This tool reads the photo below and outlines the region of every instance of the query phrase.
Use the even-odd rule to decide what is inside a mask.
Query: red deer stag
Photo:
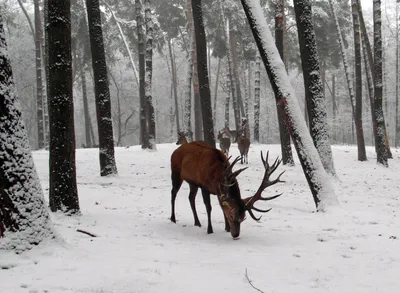
[[[231,143],[231,139],[228,137],[224,137],[224,132],[221,133],[219,130],[217,137],[217,138],[219,141],[219,145],[222,152],[227,156],[228,156]]]
[[[238,157],[230,164],[228,159],[222,152],[203,143],[195,142],[184,144],[174,151],[171,157],[171,177],[172,181],[171,200],[171,208],[172,208],[170,220],[176,224],[175,211],[175,199],[183,181],[188,182],[190,187],[189,200],[194,218],[194,225],[201,227],[197,214],[195,204],[195,199],[198,189],[201,188],[204,203],[206,207],[208,222],[207,234],[213,233],[211,221],[211,209],[210,194],[217,195],[219,203],[223,211],[225,220],[225,231],[231,232],[231,236],[235,239],[239,238],[241,222],[245,220],[246,210],[254,220],[258,221],[262,217],[256,218],[252,210],[264,213],[270,210],[262,210],[253,206],[259,200],[267,201],[276,198],[282,194],[269,197],[261,197],[262,193],[267,187],[283,181],[279,179],[284,172],[280,173],[276,179],[271,181],[269,176],[280,166],[281,161],[277,158],[271,167],[268,162],[268,151],[265,160],[261,152],[261,157],[265,170],[264,176],[261,184],[257,191],[253,196],[242,199],[238,183],[236,177],[248,167],[240,169],[233,172],[231,168],[241,159]]]

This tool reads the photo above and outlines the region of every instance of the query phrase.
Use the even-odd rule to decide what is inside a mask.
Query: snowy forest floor
[[[157,151],[142,151],[140,147],[116,148],[119,176],[104,178],[99,177],[98,149],[77,149],[77,176],[82,216],[69,217],[59,214],[52,214],[54,224],[63,241],[43,244],[21,255],[0,251],[0,292],[8,293],[31,292],[101,292],[105,293],[172,292],[176,293],[201,292],[255,292],[245,277],[246,268],[252,284],[264,292],[295,292],[299,293],[322,292],[386,292],[398,292],[400,285],[400,223],[399,219],[400,203],[400,150],[394,150],[389,169],[377,166],[373,148],[369,147],[367,151],[369,162],[358,162],[356,146],[332,146],[338,178],[332,181],[343,209],[326,214],[316,213],[314,203],[297,157],[295,167],[280,166],[278,170],[287,170],[283,177],[286,182],[267,189],[265,195],[285,192],[280,198],[266,203],[257,203],[258,207],[272,207],[272,211],[264,215],[258,224],[249,217],[242,225],[240,240],[235,241],[224,231],[223,216],[216,199],[212,196],[214,234],[207,235],[205,208],[199,191],[196,202],[202,227],[193,227],[193,218],[188,199],[188,186],[185,182],[178,194],[176,206],[177,224],[170,223],[170,155],[177,146],[173,144],[160,144]],[[270,160],[280,153],[280,145],[252,145],[249,154],[249,168],[238,177],[243,197],[252,195],[259,186],[263,171],[259,153],[270,149]],[[36,151],[34,157],[46,198],[48,194],[48,151]],[[81,229],[96,234],[97,239],[75,231]],[[234,157],[239,154],[235,143],[230,151]]]

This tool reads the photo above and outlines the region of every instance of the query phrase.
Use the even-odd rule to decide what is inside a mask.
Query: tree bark
[[[140,140],[142,149],[148,149],[149,147],[148,133],[146,119],[146,113],[145,109],[146,105],[145,92],[145,48],[143,16],[142,5],[141,0],[135,0],[136,18],[137,27],[138,49],[139,71],[139,89],[140,111],[139,115],[140,119]]]
[[[229,112],[231,91],[230,87],[231,83],[230,78],[228,73],[226,76],[226,90],[225,109],[225,117],[224,122],[225,128],[229,129],[230,125],[230,110]]]
[[[360,27],[357,4],[355,0],[352,0],[352,11],[353,23],[354,41],[355,63],[355,82],[356,86],[355,93],[355,111],[354,120],[356,129],[358,152],[358,161],[365,161],[367,160],[363,129],[362,116],[362,79],[361,50]]]
[[[109,88],[107,69],[103,39],[101,19],[99,0],[86,0],[91,51],[95,90],[96,109],[98,130],[99,146],[100,174],[102,176],[107,176],[113,174],[118,174],[115,160],[114,147],[114,141],[112,120],[111,113],[111,102]]]
[[[168,47],[171,64],[172,81],[174,93],[175,114],[176,121],[177,133],[181,132],[179,113],[179,108],[177,88],[177,76],[175,60],[173,52],[171,43],[171,39],[169,39],[168,42]]]
[[[84,115],[85,133],[85,137],[86,147],[88,148],[92,147],[92,142],[90,130],[90,125],[91,125],[89,109],[87,93],[87,88],[86,73],[84,69],[83,60],[80,60],[80,69],[81,77],[82,95],[83,105]]]
[[[44,148],[45,144],[45,137],[43,115],[44,111],[43,106],[43,90],[42,69],[42,65],[41,42],[41,37],[42,37],[40,33],[41,29],[41,18],[40,13],[39,0],[34,0],[35,25],[35,46],[36,68],[36,81],[37,103],[37,119],[38,141],[38,148],[40,149]]]
[[[294,164],[290,140],[290,135],[285,122],[284,117],[285,115],[283,106],[279,104],[276,104],[279,129],[281,146],[281,152],[283,165],[289,165],[293,166]],[[284,0],[277,0],[275,7],[275,42],[282,61],[285,60],[284,55],[284,33],[285,27],[284,4]],[[280,99],[277,96],[276,99]]]
[[[48,211],[46,208],[43,193],[31,153],[28,137],[22,118],[21,108],[14,91],[14,83],[11,65],[8,55],[2,16],[0,13],[0,89],[0,127],[2,134],[0,138],[0,238],[6,237],[0,241],[0,249],[12,249],[17,253],[30,249],[47,238],[55,238]],[[11,232],[20,234],[11,236]]]
[[[336,174],[334,166],[330,141],[325,101],[320,73],[319,58],[316,43],[316,39],[314,27],[312,20],[311,2],[308,0],[294,0],[294,4],[300,49],[304,81],[306,92],[307,111],[309,119],[311,134],[314,144],[318,152],[325,170],[332,175]]]
[[[204,27],[202,8],[201,4],[201,0],[192,0],[192,5],[194,24],[194,30],[196,38],[197,65],[200,89],[201,107],[203,125],[204,141],[211,146],[215,148],[216,147],[214,134],[214,130],[212,116],[211,96],[210,91],[207,64],[207,56],[206,39]]]
[[[396,75],[395,73],[396,79],[396,91],[395,114],[396,118],[395,119],[395,145],[396,149],[399,146],[400,142],[400,137],[399,110],[399,2],[396,2]]]
[[[376,126],[375,142],[377,146],[377,162],[383,166],[388,167],[388,156],[386,148],[385,133],[385,122],[383,113],[382,102],[382,96],[383,92],[382,89],[382,35],[381,24],[382,26],[381,17],[381,0],[373,0],[373,10],[374,32],[374,101],[374,109],[375,113],[374,118],[374,122]]]
[[[275,96],[279,98],[276,102],[284,105],[285,115],[285,119],[305,175],[314,199],[318,211],[325,211],[331,207],[339,205],[330,181],[325,171],[318,153],[314,147],[305,123],[301,116],[301,111],[288,77],[283,61],[276,57],[280,55],[275,45],[267,22],[262,12],[262,9],[258,0],[241,0],[245,12],[251,29],[272,86]]]
[[[194,67],[194,62],[193,58],[194,56],[193,52],[195,49],[195,38],[194,33],[192,12],[191,5],[191,0],[186,0],[186,14],[188,23],[187,26],[187,30],[189,38],[189,44],[190,48],[187,53],[188,65],[187,69],[185,97],[185,101],[184,122],[185,130],[188,136],[189,141],[193,141],[193,136],[191,116],[192,108],[192,86],[194,70],[193,65]]]
[[[260,140],[259,122],[260,120],[260,75],[261,63],[261,59],[259,55],[257,55],[255,65],[255,69],[254,90],[254,141],[258,143]]]
[[[152,84],[153,62],[153,18],[151,10],[151,0],[145,0],[145,12],[146,34],[146,70],[145,87],[146,109],[146,115],[148,127],[149,143],[149,148],[155,150],[156,148],[156,128],[154,108],[153,104],[152,95]]]
[[[217,101],[219,85],[219,80],[221,64],[221,58],[218,58],[217,71],[216,75],[216,79],[214,93],[214,103],[213,112],[214,124],[217,125],[217,116],[216,112],[217,106]]]
[[[49,153],[50,171],[49,203],[52,212],[61,211],[72,214],[80,212],[76,178],[75,147],[74,113],[72,71],[70,5],[70,0],[48,0],[48,21],[46,24],[46,29],[48,41],[48,72],[49,84],[48,91],[50,127],[50,151]]]

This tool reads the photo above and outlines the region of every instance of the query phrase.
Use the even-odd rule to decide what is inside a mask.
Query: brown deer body
[[[219,145],[222,152],[227,156],[229,155],[229,151],[231,143],[231,139],[228,137],[224,137],[224,133],[219,131],[217,137],[217,138],[219,141]]]
[[[261,210],[254,207],[254,203],[258,200],[271,200],[281,195],[264,198],[260,195],[265,188],[278,182],[283,182],[279,180],[283,172],[273,181],[268,180],[270,176],[280,164],[280,160],[276,159],[275,163],[270,167],[268,163],[268,153],[266,160],[262,157],[265,169],[264,178],[258,190],[254,196],[242,199],[238,183],[236,177],[247,168],[242,168],[232,173],[232,169],[235,164],[240,158],[237,158],[230,164],[228,160],[222,151],[215,149],[202,142],[195,142],[189,143],[185,143],[175,150],[171,157],[171,177],[172,181],[171,200],[171,221],[176,223],[175,212],[175,202],[177,194],[184,180],[188,182],[190,187],[189,200],[194,218],[194,225],[201,227],[198,217],[195,204],[195,199],[198,189],[201,188],[204,203],[206,207],[208,222],[207,233],[213,233],[211,221],[211,205],[210,194],[217,195],[219,203],[223,211],[225,220],[225,230],[229,232],[235,240],[240,234],[240,224],[245,218],[246,211],[248,211],[251,217],[258,221],[259,219],[254,216],[252,210],[263,212],[267,212],[270,210]]]
[[[245,131],[243,130],[239,130],[241,131],[238,131],[236,140],[238,145],[238,147],[241,157],[241,164],[246,163],[244,164],[248,164],[248,153],[250,145],[250,139],[245,135]]]

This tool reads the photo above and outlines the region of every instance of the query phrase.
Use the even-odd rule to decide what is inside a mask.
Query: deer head
[[[177,140],[176,145],[181,145],[187,143],[188,143],[186,136],[188,134],[184,132],[178,132],[178,142]]]
[[[262,193],[266,188],[279,182],[285,182],[280,180],[281,175],[285,172],[280,173],[277,178],[271,181],[270,178],[271,174],[277,169],[281,162],[278,158],[275,161],[270,167],[268,160],[269,153],[267,153],[265,160],[261,151],[261,157],[265,170],[264,176],[261,184],[257,191],[253,196],[241,200],[239,187],[236,178],[241,173],[248,168],[242,168],[233,172],[232,171],[233,166],[242,158],[238,156],[226,169],[223,176],[223,180],[220,186],[220,196],[218,196],[220,203],[227,221],[228,221],[229,225],[226,229],[231,232],[232,237],[235,239],[239,237],[240,233],[240,225],[245,219],[246,210],[254,220],[259,221],[262,217],[257,218],[253,213],[253,211],[264,213],[268,212],[272,209],[264,210],[254,207],[254,204],[259,200],[267,201],[279,197],[281,194],[269,197],[261,197]]]

